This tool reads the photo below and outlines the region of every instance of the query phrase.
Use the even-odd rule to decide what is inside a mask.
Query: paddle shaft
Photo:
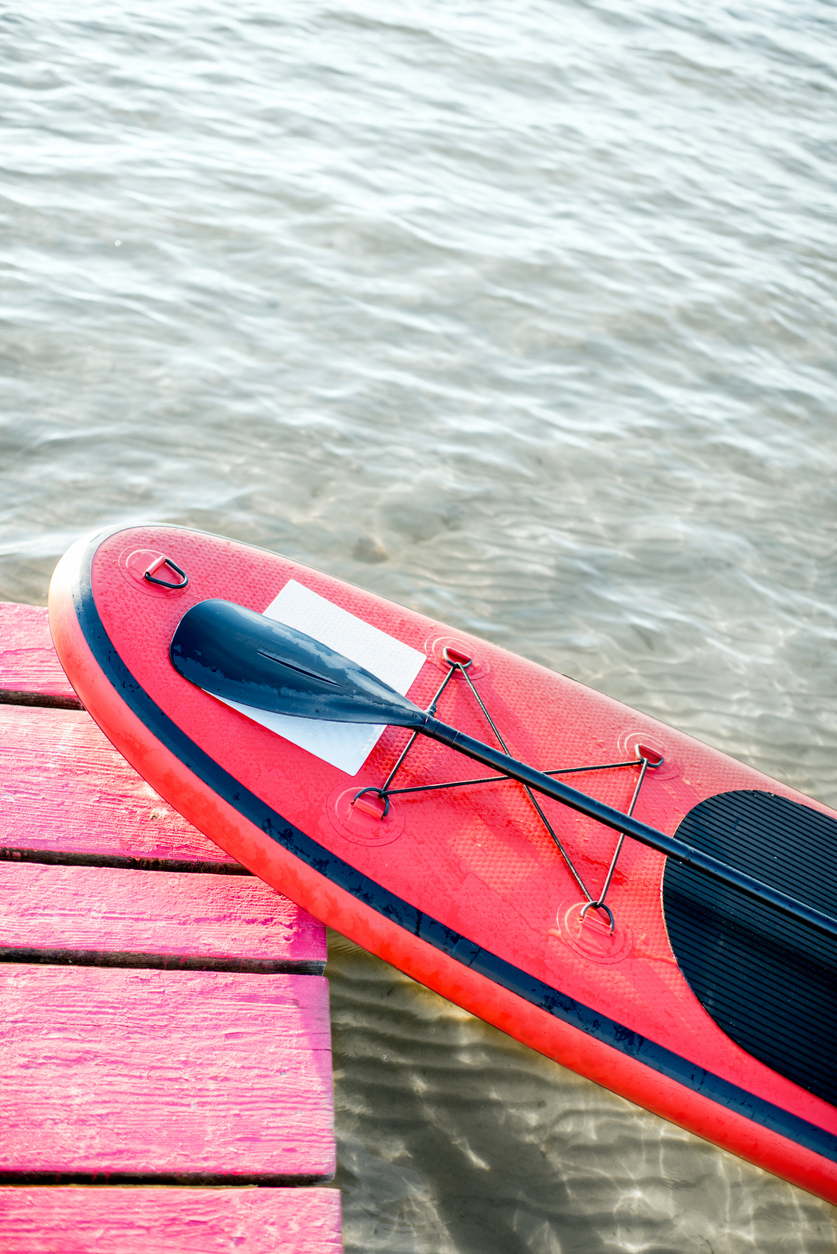
[[[837,938],[837,920],[693,847],[603,803],[427,715],[426,722],[415,727],[422,733],[491,768],[581,813],[633,838],[684,865],[696,869],[719,882],[737,890],[756,900],[770,905],[789,917],[806,923],[824,934]]]
[[[218,697],[285,714],[348,723],[388,723],[414,729],[515,780],[661,852],[836,939],[837,920],[692,847],[590,797],[437,720],[362,667],[306,634],[231,602],[210,598],[191,607],[180,621],[170,646],[171,663],[186,679]]]

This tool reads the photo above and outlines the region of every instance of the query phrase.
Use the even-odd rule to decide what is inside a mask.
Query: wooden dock
[[[324,927],[251,875],[178,816],[119,756],[81,707],[56,660],[43,608],[0,603],[0,1033],[3,1079],[0,1094],[0,1252],[19,1254],[205,1254],[233,1250],[240,1254],[340,1254],[340,1193],[323,1185],[334,1173],[333,1102]]]

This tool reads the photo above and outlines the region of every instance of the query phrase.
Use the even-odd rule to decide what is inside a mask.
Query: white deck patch
[[[405,695],[414,681],[426,659],[425,655],[328,601],[291,579],[264,612],[265,616],[301,631],[341,653]],[[226,703],[260,724],[350,775],[356,775],[385,728],[378,725],[339,723],[281,715],[232,701]]]

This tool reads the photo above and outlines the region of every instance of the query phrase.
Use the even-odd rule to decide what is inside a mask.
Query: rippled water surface
[[[837,8],[820,0],[764,0],[760,4],[458,0],[303,2],[56,4],[0,5],[2,101],[0,597],[43,603],[55,559],[83,529],[153,519],[197,526],[277,549],[536,658],[686,730],[824,800],[837,805],[837,669],[835,665],[835,477]],[[556,1067],[334,936],[330,964],[346,1250],[441,1254],[596,1254],[600,1251],[834,1254],[834,1210]]]

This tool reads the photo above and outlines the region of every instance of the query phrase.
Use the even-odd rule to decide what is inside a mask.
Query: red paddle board
[[[191,822],[263,879],[353,940],[516,1038],[643,1106],[837,1203],[837,1087],[834,941],[627,838],[614,865],[618,833],[476,765],[443,745],[397,728],[325,724],[225,703],[187,681],[169,661],[171,639],[188,608],[213,597],[231,601],[307,633],[383,679],[454,727],[508,752],[615,807],[819,909],[834,912],[837,817],[817,803],[676,731],[583,686],[485,642],[277,555],[209,535],[177,528],[151,526],[102,532],[78,542],[59,563],[50,592],[50,622],[59,658],[86,708],[132,765]]]

